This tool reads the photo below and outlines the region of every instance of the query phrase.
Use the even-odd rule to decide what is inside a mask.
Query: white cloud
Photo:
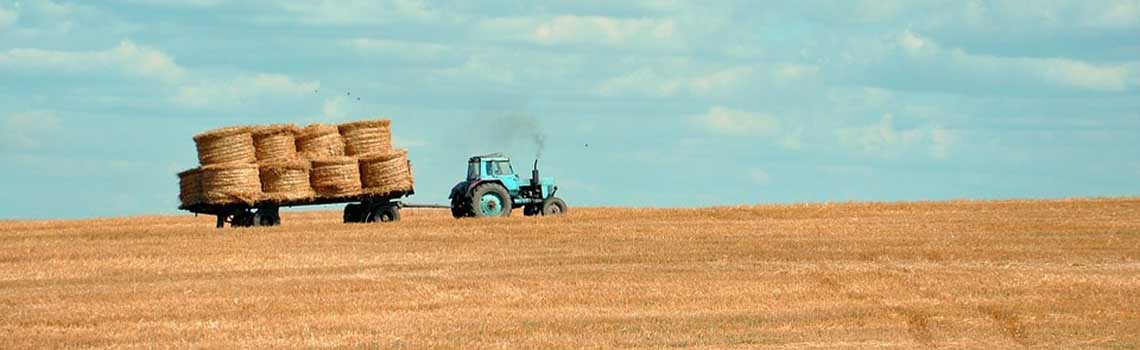
[[[294,0],[290,1],[274,1],[273,5],[284,11],[284,15],[269,15],[261,17],[262,21],[277,22],[296,22],[312,25],[368,25],[403,22],[423,22],[435,20],[446,17],[445,14],[428,7],[423,1],[415,0],[341,0],[333,1]]]
[[[763,136],[769,136],[774,135],[781,131],[781,122],[776,118],[768,115],[752,113],[734,110],[719,106],[713,106],[705,114],[695,117],[697,121],[702,124],[710,131],[720,134],[738,136],[758,135]]]
[[[169,94],[170,101],[189,107],[222,106],[261,97],[276,96],[293,97],[312,92],[320,86],[316,81],[298,81],[286,75],[274,74],[245,73],[218,75],[195,72],[177,64],[172,57],[157,49],[124,40],[114,47],[103,50],[87,51],[59,51],[36,49],[13,49],[0,53],[0,70],[10,69],[51,73],[78,74],[99,74],[109,71],[133,77],[151,80],[161,83],[161,91]]]
[[[753,67],[731,67],[723,69],[688,75],[668,76],[652,68],[641,68],[626,74],[603,81],[596,90],[602,96],[639,95],[661,97],[670,97],[682,92],[687,92],[695,94],[710,94],[730,90],[745,81],[753,74]]]
[[[53,111],[29,111],[10,114],[0,120],[0,150],[13,149],[32,149],[40,147],[43,141],[52,139],[46,136],[61,127],[61,121]]]
[[[421,139],[407,138],[397,135],[393,135],[392,140],[393,145],[399,148],[416,148],[425,147],[430,144],[426,141]]]
[[[817,167],[818,170],[825,173],[835,175],[846,177],[860,176],[861,177],[870,177],[874,175],[873,167],[865,166],[835,165],[822,165]]]
[[[757,168],[753,168],[748,170],[747,175],[748,179],[754,184],[760,186],[767,186],[770,182],[770,176],[768,172],[762,169]]]
[[[127,0],[128,2],[148,6],[186,8],[184,7],[197,8],[206,8],[213,7],[227,3],[227,0]]]
[[[370,54],[401,57],[411,59],[436,59],[444,57],[450,52],[447,46],[438,44],[408,41],[378,39],[366,38],[355,38],[344,41],[344,45],[362,54]]]
[[[322,105],[322,117],[331,120],[339,120],[347,116],[350,100],[344,96],[338,96],[336,97],[326,99]]]
[[[960,139],[960,131],[934,126],[927,126],[915,128],[899,129],[894,126],[894,115],[886,114],[876,124],[863,127],[851,128],[842,128],[835,131],[837,138],[841,144],[856,151],[870,155],[887,158],[891,158],[899,155],[917,150],[926,152],[929,156],[940,159],[948,156]]]
[[[972,54],[960,49],[952,49],[944,48],[933,40],[908,30],[898,35],[897,44],[908,59],[917,64],[916,69],[922,69],[954,75],[953,81],[959,79],[963,76],[969,76],[974,84],[1015,84],[1019,82],[1032,85],[1039,85],[1060,88],[1109,92],[1121,92],[1138,86],[1136,77],[1140,72],[1140,63],[1135,62],[1120,64],[1096,64],[1065,58],[1004,57]]]
[[[1099,4],[1091,4],[1096,5],[1108,6],[1090,12],[1092,13],[1085,17],[1084,24],[1094,27],[1117,29],[1125,29],[1134,28],[1140,24],[1140,1],[1133,0],[1129,1],[1116,1]],[[1096,2],[1085,1],[1086,5]]]
[[[556,17],[536,25],[532,31],[532,39],[539,43],[551,45],[556,44],[604,44],[613,46],[624,45],[631,43],[668,43],[674,39],[675,23],[669,19],[622,19],[600,16],[583,16],[565,15]]]
[[[314,81],[297,81],[288,76],[276,74],[256,74],[240,76],[232,79],[211,79],[181,86],[172,98],[174,102],[187,106],[196,107],[226,105],[269,96],[300,96],[312,93],[319,88],[320,84]]]
[[[627,94],[636,94],[663,97],[675,95],[681,88],[684,83],[682,79],[668,78],[663,76],[655,70],[651,68],[642,68],[635,71],[603,81],[598,88],[598,92],[604,96],[617,96]]]
[[[741,111],[719,106],[713,106],[706,113],[691,118],[696,123],[713,134],[741,137],[757,137],[767,139],[786,149],[801,149],[804,129],[787,126],[779,118],[766,114]]]
[[[130,41],[122,41],[118,46],[104,50],[92,51],[58,51],[35,49],[13,49],[0,53],[0,66],[24,70],[78,73],[88,73],[115,70],[139,77],[169,82],[177,81],[186,74],[186,70],[174,62],[172,58],[159,50],[136,44]]]
[[[10,10],[0,6],[0,31],[1,31],[15,24],[19,17],[19,13],[14,10]]]
[[[620,18],[601,16],[588,16],[562,15],[553,17],[505,17],[486,19],[479,22],[478,27],[481,36],[494,40],[509,40],[530,42],[542,45],[581,45],[614,47],[627,49],[652,47],[663,48],[675,48],[684,44],[678,36],[677,22],[669,18]]]
[[[818,66],[801,64],[784,64],[775,66],[771,74],[774,80],[784,82],[791,82],[815,78],[818,76],[820,69]]]
[[[960,131],[938,127],[934,127],[929,130],[930,144],[930,152],[933,157],[941,159],[942,158],[946,158],[950,153],[952,149],[960,140]]]

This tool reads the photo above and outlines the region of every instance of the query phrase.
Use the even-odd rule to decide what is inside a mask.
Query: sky
[[[446,203],[449,188],[464,177],[468,156],[505,151],[522,171],[541,153],[542,175],[555,177],[565,200],[573,206],[693,207],[769,203],[1071,197],[1140,195],[1140,0],[905,1],[901,0],[703,1],[652,1],[184,0],[114,0],[102,1],[0,0],[0,199],[0,218],[73,218],[177,213],[177,172],[197,166],[193,134],[230,125],[332,123],[382,117],[392,118],[395,145],[409,149],[418,187],[411,203]]]

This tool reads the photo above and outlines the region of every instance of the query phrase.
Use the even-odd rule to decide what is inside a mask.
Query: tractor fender
[[[485,183],[495,183],[503,186],[501,181],[493,179],[486,180],[466,181],[457,184],[453,187],[448,198],[451,199],[463,199],[468,198],[476,187]]]
[[[476,181],[470,182],[465,191],[465,196],[470,196],[474,189],[480,185],[487,183],[494,183],[503,186],[502,182],[500,180],[494,179],[485,180],[481,179]]]
[[[462,191],[466,190],[466,188],[467,182],[458,182],[451,190],[448,198],[451,199],[455,199],[462,195]]]

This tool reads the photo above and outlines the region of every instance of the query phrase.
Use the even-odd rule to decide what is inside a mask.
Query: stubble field
[[[404,220],[396,224],[341,225],[338,212],[285,212],[281,228],[213,229],[213,218],[184,215],[68,221],[0,221],[0,348],[532,348],[997,348],[1135,349],[1140,347],[1140,198],[1089,200],[814,204],[680,210],[604,208],[573,208],[567,217],[455,220],[444,210],[404,210]]]

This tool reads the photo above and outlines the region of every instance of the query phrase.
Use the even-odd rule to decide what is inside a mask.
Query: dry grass
[[[577,208],[566,217],[454,220],[443,210],[405,210],[402,223],[344,226],[335,212],[293,212],[285,214],[283,227],[264,229],[212,229],[213,218],[183,216],[35,222],[0,222],[0,348],[160,348],[177,347],[310,348],[986,348],[1136,349],[1140,344],[1140,199],[793,205],[687,210]]]

